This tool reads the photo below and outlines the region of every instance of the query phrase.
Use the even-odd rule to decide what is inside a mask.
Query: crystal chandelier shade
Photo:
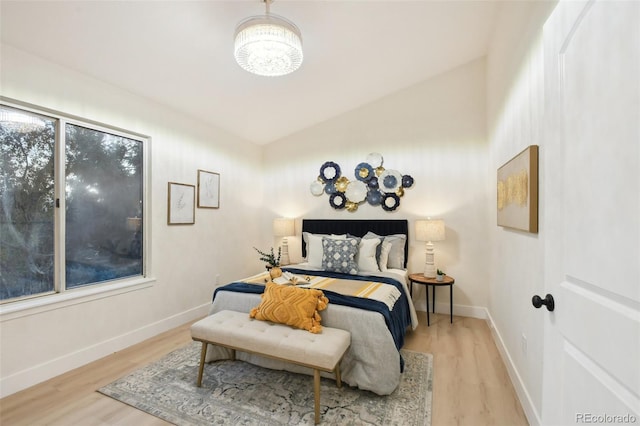
[[[266,0],[267,10],[266,15],[247,18],[238,24],[235,34],[235,57],[238,64],[247,71],[262,76],[280,76],[288,74],[298,69],[303,61],[301,34],[296,25],[284,18],[269,13],[269,4],[271,0]]]

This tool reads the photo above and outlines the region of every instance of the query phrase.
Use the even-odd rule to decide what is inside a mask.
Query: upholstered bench
[[[235,359],[235,350],[256,354],[273,359],[281,360],[314,369],[315,424],[318,424],[320,419],[320,371],[332,372],[335,374],[337,386],[341,388],[340,362],[350,344],[351,337],[348,331],[323,326],[321,333],[315,334],[286,325],[253,319],[246,313],[231,311],[220,311],[191,325],[191,335],[193,340],[202,342],[202,348],[197,383],[197,387],[201,386],[205,360],[208,344],[212,344],[232,349],[232,359]]]

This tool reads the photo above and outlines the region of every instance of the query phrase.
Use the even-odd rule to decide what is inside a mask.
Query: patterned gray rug
[[[242,361],[220,361],[205,365],[202,388],[195,386],[201,347],[200,343],[194,343],[175,351],[158,361],[136,371],[100,389],[99,392],[160,418],[177,425],[314,425],[314,397],[312,376],[262,368]],[[402,350],[406,366],[400,385],[390,396],[379,396],[373,393],[352,388],[345,384],[340,390],[333,380],[322,378],[321,387],[321,421],[323,425],[402,425],[429,426],[431,419],[432,385],[432,355]]]

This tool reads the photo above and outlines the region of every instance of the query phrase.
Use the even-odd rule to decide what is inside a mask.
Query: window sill
[[[112,283],[71,290],[61,293],[49,295],[45,295],[26,300],[0,305],[0,323],[27,316],[34,315],[53,310],[55,310],[104,298],[111,297],[129,292],[136,291],[151,287],[155,281],[155,278],[138,278],[119,283]]]

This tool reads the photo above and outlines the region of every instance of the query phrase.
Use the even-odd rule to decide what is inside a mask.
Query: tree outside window
[[[143,142],[135,137],[129,137],[84,123],[68,123],[58,118],[51,118],[3,105],[0,110],[1,173],[0,196],[0,300],[6,300],[54,292],[131,277],[144,275],[143,254],[143,207],[144,197]],[[55,164],[57,126],[65,126],[58,142],[64,146],[64,162]],[[62,254],[54,252],[57,246],[61,247],[65,257],[64,277],[56,277],[54,264]],[[55,230],[56,198],[64,198],[65,210],[57,213],[61,215],[61,229]],[[65,182],[59,182],[61,195],[56,197],[55,190],[56,167],[64,168]],[[56,246],[55,235],[64,235],[64,240]]]

